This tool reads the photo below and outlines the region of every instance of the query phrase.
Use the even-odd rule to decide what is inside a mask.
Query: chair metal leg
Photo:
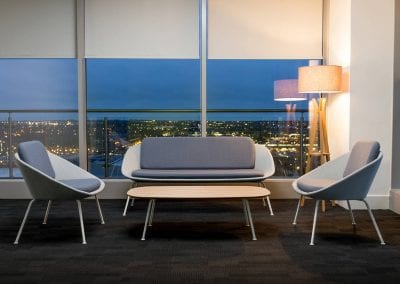
[[[272,216],[274,215],[271,204],[269,196],[266,197],[270,213],[271,217]]]
[[[349,210],[352,222],[352,225],[355,226],[356,224],[355,220],[351,206],[350,202],[351,201],[347,200],[347,203]]]
[[[249,203],[247,199],[243,199],[243,200],[245,204],[246,209],[248,218],[250,224],[252,236],[252,240],[257,240],[255,233],[254,226],[253,222],[250,208]]]
[[[268,206],[267,205],[265,199],[266,198],[262,198],[262,202],[264,207]]]
[[[132,207],[134,204],[134,200],[136,199],[132,198],[130,206]]]
[[[48,215],[51,207],[52,201],[53,200],[49,200],[48,203],[45,214],[44,219],[42,223],[43,224],[47,224]]]
[[[151,199],[148,204],[148,206],[145,222],[142,236],[141,240],[145,240],[146,233],[147,229],[150,216],[151,212],[151,209],[153,205],[152,205],[154,201],[155,200]]]
[[[96,202],[98,209],[100,218],[101,224],[105,224],[104,219],[101,208],[99,200],[97,195],[95,195]]]
[[[376,222],[373,214],[371,210],[369,205],[366,200],[362,200],[365,204],[367,208],[371,219],[373,223],[375,229],[380,240],[381,245],[385,245],[385,243],[383,239],[380,231],[378,226]]]
[[[126,202],[125,208],[124,209],[123,216],[126,216],[127,210],[129,203],[130,198],[128,195]]]
[[[246,201],[242,200],[243,208],[244,215],[246,224],[246,226],[250,226],[249,222],[248,215],[245,202]]]
[[[14,244],[18,244],[19,240],[19,239],[21,235],[27,219],[32,205],[35,200],[33,198],[29,203],[27,208],[22,222],[20,226],[19,230],[17,234],[17,236],[14,242]]]
[[[156,200],[154,200],[152,205],[150,218],[148,226],[152,226],[153,219],[154,215]]]
[[[292,224],[295,226],[296,224],[297,226],[297,219],[299,211],[301,206],[302,200],[302,196],[299,197],[301,198],[299,198],[297,207],[294,219]]]
[[[81,209],[81,204],[80,200],[76,200],[77,202],[79,215],[80,221],[81,230],[82,238],[82,244],[87,244],[85,234],[83,219],[82,208]]]
[[[310,245],[314,245],[314,241],[316,226],[318,212],[319,204],[320,200],[316,200],[316,204],[315,209],[313,223],[312,234],[311,238]]]

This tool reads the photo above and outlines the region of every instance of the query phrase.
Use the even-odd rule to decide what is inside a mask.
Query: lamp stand
[[[318,156],[320,157],[320,163],[322,164],[330,160],[330,154],[328,140],[327,132],[326,115],[326,98],[320,96],[318,103],[314,97],[311,102],[313,109],[313,116],[310,127],[309,140],[309,147],[307,157],[307,161],[306,172],[309,172],[311,169],[313,157]],[[314,148],[318,134],[319,136],[319,151],[315,151]],[[322,211],[325,212],[325,202],[323,199],[322,204]],[[305,205],[304,204],[304,196],[301,197],[301,206]],[[332,206],[334,206],[336,202],[331,201]]]

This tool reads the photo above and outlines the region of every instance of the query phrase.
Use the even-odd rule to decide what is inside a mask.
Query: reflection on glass
[[[209,136],[246,136],[250,137],[258,144],[263,144],[270,150],[273,155],[276,169],[275,176],[299,176],[304,172],[305,164],[306,146],[308,146],[308,118],[306,113],[291,113],[289,121],[288,116],[284,110],[280,112],[266,112],[262,113],[252,112],[248,113],[228,112],[221,113],[213,112],[208,112],[207,130]]]
[[[117,178],[122,177],[121,168],[123,156],[129,146],[140,143],[146,137],[179,136],[200,136],[200,112],[178,113],[170,112],[166,113],[154,112],[145,113],[135,112],[126,113],[98,112],[89,112],[87,125],[88,137],[88,149],[89,171],[100,177]]]

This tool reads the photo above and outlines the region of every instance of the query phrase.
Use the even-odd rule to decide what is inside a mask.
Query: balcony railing
[[[131,144],[139,143],[144,138],[150,136],[201,136],[200,110],[168,110],[96,109],[87,109],[87,144],[88,166],[89,170],[102,178],[121,178],[120,169],[124,153]],[[207,111],[207,135],[212,136],[230,135],[235,136],[251,136],[256,143],[265,144],[272,152],[276,166],[276,176],[298,176],[305,172],[305,156],[308,145],[308,110],[298,110],[294,113],[289,113],[283,110],[270,109],[234,110],[222,110],[214,109]],[[0,140],[0,178],[17,178],[21,175],[14,165],[13,155],[19,142],[36,139],[43,141],[49,150],[78,164],[79,150],[86,150],[78,148],[78,117],[77,110],[0,110],[0,130],[3,134]]]

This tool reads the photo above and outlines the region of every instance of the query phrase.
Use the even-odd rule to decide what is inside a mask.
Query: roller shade
[[[322,58],[322,32],[323,0],[209,0],[208,5],[208,37],[209,41],[208,50],[208,57],[212,59],[315,59]]]
[[[76,54],[76,7],[75,0],[0,0],[0,58],[73,58]]]
[[[93,58],[199,58],[199,0],[86,0],[86,57]]]

